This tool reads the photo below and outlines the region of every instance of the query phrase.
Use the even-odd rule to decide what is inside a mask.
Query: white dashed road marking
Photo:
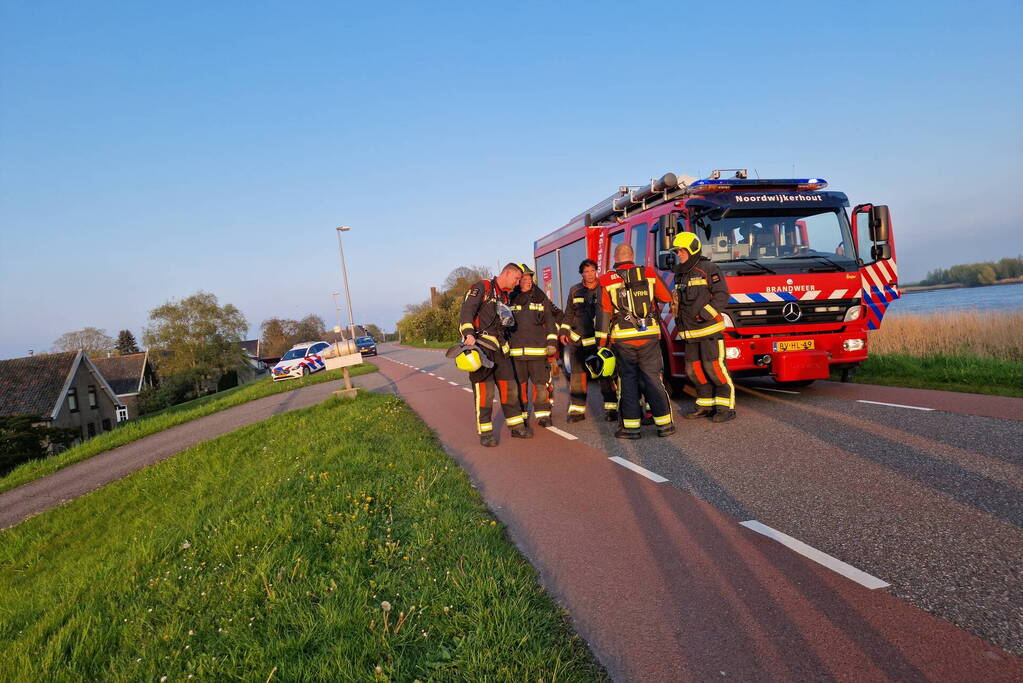
[[[452,386],[459,386],[459,384],[455,382],[451,381],[448,381],[448,383]]]
[[[566,439],[571,440],[577,440],[576,436],[570,433],[564,431],[554,426],[546,427],[546,429]]]
[[[936,409],[925,407],[914,406],[899,404],[865,400],[857,400],[857,402],[869,404],[910,409],[925,411],[933,411]]]
[[[754,520],[739,522],[743,526],[775,540],[799,554],[832,570],[869,589],[885,588],[890,584],[834,557],[816,549],[794,538]]]
[[[472,389],[468,387],[463,387],[463,390],[468,392],[471,393],[472,393]]]
[[[658,474],[633,463],[623,458],[616,456],[609,457],[609,459],[624,467],[633,471],[657,483],[661,483],[668,482],[669,480]]]

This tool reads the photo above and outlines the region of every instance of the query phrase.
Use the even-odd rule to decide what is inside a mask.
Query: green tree
[[[298,321],[295,326],[295,335],[292,344],[304,342],[321,340],[325,335],[326,326],[322,318],[313,314],[309,314]]]
[[[369,335],[373,336],[377,341],[386,341],[386,335],[377,325],[373,324],[369,324],[365,326],[367,331]]]
[[[106,334],[105,330],[92,327],[86,327],[82,329],[66,333],[53,342],[55,352],[62,352],[80,350],[84,351],[87,355],[95,357],[104,357],[114,350],[115,344],[113,339]]]
[[[58,452],[70,446],[73,441],[81,436],[77,428],[48,427],[39,415],[0,415],[0,475],[5,474],[18,465],[29,460],[45,457],[52,451]]]
[[[205,388],[213,388],[221,375],[243,365],[243,352],[238,344],[247,332],[248,324],[241,312],[231,304],[220,305],[216,296],[207,292],[200,291],[180,301],[170,301],[150,312],[150,324],[144,331],[143,341],[152,350],[163,375],[171,375],[187,371],[192,373],[193,390],[200,395]]]
[[[119,332],[115,347],[117,352],[121,355],[125,355],[139,353],[140,351],[135,338],[130,330],[125,329]]]
[[[291,345],[295,332],[296,321],[274,317],[263,321],[261,325],[261,352],[269,357],[277,357],[283,355]]]
[[[1014,258],[1008,257],[1000,259],[994,266],[998,278],[1001,279],[1015,278],[1023,276],[1023,256],[1019,256]]]

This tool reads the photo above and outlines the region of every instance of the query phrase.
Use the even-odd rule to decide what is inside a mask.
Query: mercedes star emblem
[[[785,320],[790,323],[795,322],[801,318],[802,312],[799,306],[793,302],[789,302],[784,305],[782,309],[782,314]]]

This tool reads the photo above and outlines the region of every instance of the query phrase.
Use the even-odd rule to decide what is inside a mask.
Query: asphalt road
[[[637,465],[668,480],[662,484],[693,495],[736,522],[757,521],[891,585],[879,589],[1018,656],[1023,649],[1023,399],[823,382],[807,388],[782,391],[767,379],[742,381],[738,395],[738,420],[725,424],[677,419],[678,434],[658,440],[650,426],[641,441],[625,442],[613,438],[614,425],[592,417],[602,415],[600,396],[594,389],[590,394],[591,417],[582,423],[565,424],[567,394],[564,381],[558,379],[554,426],[595,450]],[[467,385],[467,377],[438,351],[383,345],[381,369],[400,367],[445,384],[456,392]],[[520,452],[526,442],[504,439],[492,457]],[[474,427],[467,393],[464,414],[456,415],[470,435]],[[372,381],[388,382],[402,394],[400,385],[386,372]],[[674,400],[678,413],[689,411],[691,398]]]

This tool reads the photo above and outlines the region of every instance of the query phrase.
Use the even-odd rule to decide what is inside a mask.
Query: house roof
[[[246,351],[251,356],[258,357],[259,351],[259,339],[252,340],[240,341],[239,344],[245,352]]]
[[[148,355],[146,351],[141,353],[92,359],[93,363],[109,384],[114,393],[118,395],[134,394],[140,391]]]
[[[4,360],[0,360],[0,414],[6,415],[27,414],[36,414],[46,417],[50,416],[63,393],[71,372],[77,367],[78,351],[67,352]]]

